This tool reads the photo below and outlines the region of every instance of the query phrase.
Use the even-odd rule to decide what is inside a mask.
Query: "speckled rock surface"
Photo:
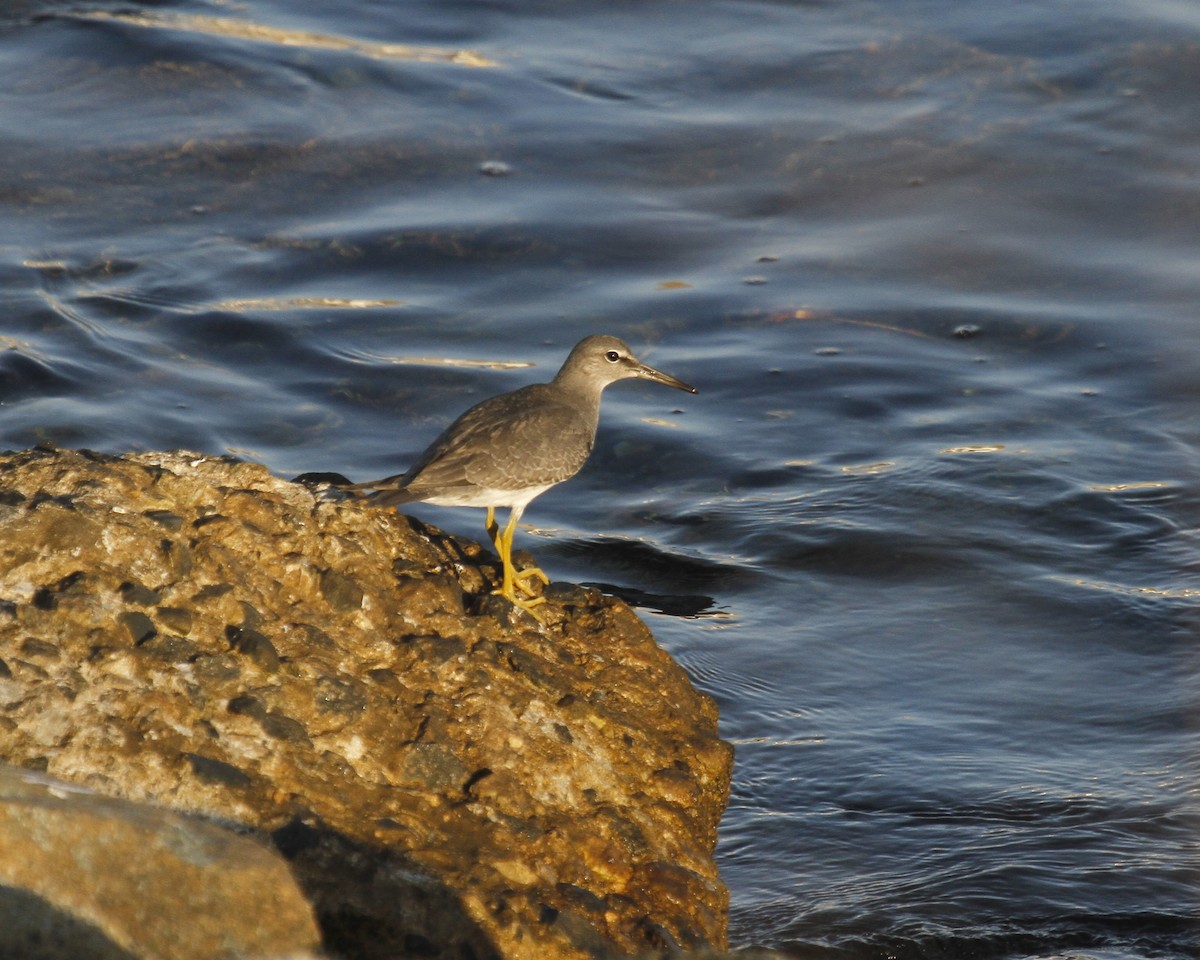
[[[0,764],[0,957],[63,960],[68,957],[143,957],[164,960],[207,960],[310,955],[319,945],[319,933],[310,907],[281,857],[260,843],[221,828],[159,808],[96,795],[31,772]]]
[[[624,603],[579,588],[557,587],[541,625],[488,594],[495,558],[401,515],[356,503],[327,503],[255,465],[185,453],[134,454],[122,457],[39,449],[0,457],[0,759],[114,796],[149,801],[249,826],[269,836],[313,903],[327,950],[346,957],[596,957],[724,945],[727,897],[710,857],[728,790],[732,751],[716,736],[716,712]]]

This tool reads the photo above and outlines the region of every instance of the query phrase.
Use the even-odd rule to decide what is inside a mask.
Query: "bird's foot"
[[[499,588],[491,591],[492,595],[503,597],[516,607],[528,613],[541,623],[545,623],[540,611],[535,609],[546,603],[546,598],[541,596],[525,598],[517,595],[516,590]]]
[[[528,585],[527,581],[533,579],[540,580],[543,585],[549,585],[550,579],[538,566],[531,566],[518,571],[514,569],[512,576],[514,584],[529,597],[537,597],[538,602],[544,602],[544,598]]]
[[[537,590],[530,586],[529,581],[538,579],[544,584],[549,584],[549,578],[535,563],[518,571],[512,562],[511,551],[511,541],[513,522],[511,518],[504,531],[498,534],[496,540],[497,551],[501,561],[502,575],[500,588],[492,591],[493,595],[500,595],[519,608],[527,612],[541,623],[545,622],[535,609],[545,603],[546,599]],[[525,596],[518,596],[519,590]],[[489,533],[494,524],[489,526]]]

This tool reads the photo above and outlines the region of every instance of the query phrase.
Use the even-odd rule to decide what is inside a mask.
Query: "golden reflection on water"
[[[1051,575],[1048,579],[1087,589],[1127,596],[1143,596],[1176,599],[1192,599],[1200,597],[1200,588],[1164,588],[1149,586],[1139,586],[1057,575]]]
[[[970,454],[993,453],[1003,451],[1006,446],[998,444],[989,445],[981,444],[979,445],[965,445],[945,448],[939,451],[939,455],[955,455]]]
[[[425,46],[363,41],[332,34],[293,30],[238,19],[178,13],[91,10],[71,13],[74,18],[95,21],[113,21],[136,27],[176,30],[276,44],[281,46],[350,51],[375,59],[389,59],[419,62],[442,62],[475,68],[497,67],[495,62],[473,51]]]
[[[344,350],[338,352],[350,362],[367,364],[382,363],[397,365],[406,365],[507,370],[534,367],[534,363],[526,361],[505,361],[442,357],[385,354],[359,350],[348,351]]]
[[[213,304],[212,309],[238,312],[247,310],[276,311],[295,309],[367,309],[384,307],[403,306],[403,301],[392,299],[343,298],[327,297],[269,297],[264,298],[230,299]]]
[[[1103,484],[1089,485],[1088,490],[1095,492],[1125,492],[1168,488],[1170,484],[1163,481],[1145,481],[1143,482],[1134,482],[1110,484]]]
[[[890,461],[883,461],[879,462],[865,464],[845,465],[840,467],[841,472],[848,475],[858,476],[867,475],[874,475],[887,472],[893,469],[897,466],[896,462]]]

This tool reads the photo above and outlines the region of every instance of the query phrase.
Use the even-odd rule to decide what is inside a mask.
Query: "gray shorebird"
[[[464,413],[439,435],[406,473],[345,488],[354,491],[371,491],[368,500],[383,507],[421,501],[437,505],[487,508],[486,528],[502,564],[502,585],[495,592],[527,612],[545,601],[528,584],[533,579],[550,582],[544,571],[535,566],[515,571],[511,556],[515,528],[529,502],[551,487],[576,475],[594,447],[602,392],[610,384],[623,379],[646,379],[695,394],[696,388],[638,361],[627,344],[616,337],[599,335],[579,341],[551,382],[534,384],[484,400]],[[508,521],[501,531],[494,515],[499,507],[509,508]]]

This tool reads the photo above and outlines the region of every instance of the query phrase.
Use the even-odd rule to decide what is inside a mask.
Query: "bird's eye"
[[[605,359],[614,364],[620,360],[620,355],[618,351],[614,350],[610,350],[605,353]]]

